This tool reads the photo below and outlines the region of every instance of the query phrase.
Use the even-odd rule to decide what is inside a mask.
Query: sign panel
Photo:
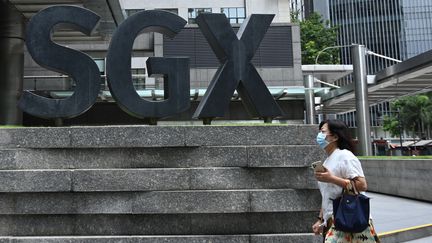
[[[273,98],[251,61],[275,15],[252,15],[244,22],[236,35],[224,14],[205,13],[198,16],[197,23],[219,60],[220,65],[193,117],[208,121],[214,118],[223,116],[233,94],[237,90],[246,109],[252,117],[263,118],[267,120],[282,115],[282,111]],[[189,72],[189,58],[185,57],[173,58],[151,57],[146,61],[149,75],[155,74],[164,75],[164,101],[151,101],[140,98],[133,86],[131,71],[131,54],[134,41],[141,32],[156,32],[173,37],[182,30],[186,23],[181,17],[169,12],[156,10],[138,12],[127,19],[114,32],[107,54],[107,77],[110,91],[119,106],[127,113],[142,119],[158,119],[174,115],[190,108],[189,92],[190,88]],[[34,116],[50,119],[55,118],[72,118],[84,113],[95,103],[99,90],[100,77],[97,65],[90,57],[82,52],[58,45],[51,40],[52,29],[56,24],[67,23],[89,36],[101,17],[89,10],[73,6],[54,6],[42,10],[31,19],[27,29],[26,44],[30,54],[36,62],[45,68],[71,76],[77,84],[72,96],[65,99],[49,99],[24,90],[18,106],[24,111]]]

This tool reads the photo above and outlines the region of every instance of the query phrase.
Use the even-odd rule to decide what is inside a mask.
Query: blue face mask
[[[322,132],[319,132],[316,138],[316,140],[319,146],[323,149],[325,149],[329,143],[326,139],[326,134]]]

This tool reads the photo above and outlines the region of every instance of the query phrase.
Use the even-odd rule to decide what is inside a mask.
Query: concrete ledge
[[[323,241],[321,236],[316,236],[312,234],[273,234],[271,235],[251,235],[251,243],[264,243],[262,242],[269,243],[300,243],[298,242],[307,243],[322,243],[322,240]]]
[[[362,159],[361,161],[368,184],[368,189],[369,191],[416,199],[432,202],[432,187],[429,185],[432,180],[432,160],[382,160]]]
[[[244,235],[240,236],[232,235],[234,236],[216,236],[212,235],[200,236],[184,236],[179,235],[175,236],[92,236],[74,236],[68,237],[64,236],[54,237],[18,237],[0,238],[0,243],[120,243],[168,243],[206,243],[210,242],[215,243],[249,243],[249,236]]]
[[[272,125],[270,126],[124,126],[82,127],[40,128],[22,128],[0,129],[0,147],[13,148],[23,147],[24,148],[102,148],[151,147],[216,146],[247,145],[315,145],[315,139],[317,130],[316,126],[308,125]]]
[[[67,147],[71,146],[70,139],[70,131],[66,128],[11,128],[9,129],[0,129],[0,147],[28,147],[30,148],[35,147],[40,148],[63,147]]]
[[[29,236],[88,235],[157,235],[201,235],[254,234],[264,234],[309,233],[311,225],[310,224],[316,217],[317,211],[312,212],[253,213],[209,214],[187,214],[175,215],[171,214],[123,215],[17,215],[3,215],[0,218],[0,235]]]
[[[162,147],[185,146],[184,136],[185,128],[178,126],[105,126],[103,127],[77,127],[69,128],[71,136],[71,145],[76,148],[95,147],[115,147],[119,148],[130,147]]]
[[[246,189],[250,188],[257,189],[316,189],[317,185],[312,172],[309,168],[227,168],[212,168],[208,169],[195,169],[191,170],[190,182],[191,189],[196,189],[200,190],[207,189]]]
[[[37,214],[161,214],[180,214],[203,213],[236,213],[259,212],[295,212],[318,211],[320,207],[320,195],[318,190],[262,190],[200,191],[148,192],[132,192],[82,193],[23,193],[3,194],[0,198],[0,215]]]
[[[313,125],[292,125],[278,126],[273,125],[269,126],[196,126],[192,129],[188,129],[185,135],[186,145],[191,146],[207,146],[230,145],[316,145],[315,139],[317,132],[317,127]]]
[[[311,234],[279,234],[275,235],[199,235],[195,236],[191,235],[155,236],[92,236],[52,237],[0,237],[0,243],[78,243],[117,243],[119,242],[126,243],[192,243],[260,243],[264,242],[269,243],[278,243],[282,242],[287,243],[296,243],[300,242],[309,243],[319,243],[323,240],[318,236],[318,237]]]
[[[388,232],[383,233],[379,235],[379,236],[383,243],[398,242],[404,242],[418,239],[427,237],[432,236],[432,224],[427,224],[429,225],[425,225],[414,227],[404,229]]]
[[[0,192],[53,192],[62,191],[64,192],[71,191],[72,187],[72,175],[70,171],[66,170],[29,170],[25,171],[19,170],[10,170],[6,171],[0,171]]]
[[[184,135],[185,131],[183,127],[167,126],[108,126],[96,127],[60,127],[38,128],[26,128],[0,129],[0,147],[45,148],[81,148],[86,147],[90,148],[97,147],[160,147],[185,146],[184,139]]]
[[[319,160],[325,161],[325,155],[324,151],[316,145],[292,145],[270,146],[247,146],[248,162],[248,166],[251,167],[309,167],[312,162]]]
[[[0,170],[35,169],[68,169],[117,168],[180,168],[203,167],[307,167],[314,161],[320,158],[324,155],[323,151],[315,145],[283,145],[279,146],[232,146],[210,147],[181,147],[159,148],[85,148],[75,149],[71,148],[61,149],[0,149]]]
[[[76,192],[118,191],[143,191],[166,190],[186,190],[191,189],[190,182],[190,169],[172,169],[169,168],[165,169],[120,169],[112,170],[108,169],[104,170],[100,169],[96,170],[75,170],[71,172],[73,179],[72,190]]]
[[[127,191],[207,190],[242,189],[316,189],[317,185],[312,172],[309,168],[254,168],[220,167],[218,168],[175,168],[153,169],[116,169],[74,170],[12,170],[0,171],[0,192],[70,192]]]
[[[251,205],[250,210],[253,212],[274,212],[278,211],[280,212],[307,211],[313,211],[318,210],[321,206],[321,196],[318,190],[258,190],[256,191],[251,191],[250,202]]]

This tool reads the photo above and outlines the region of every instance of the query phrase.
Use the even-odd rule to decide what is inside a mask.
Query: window
[[[210,13],[212,12],[211,8],[189,8],[188,11],[188,24],[194,24],[196,23],[195,19],[199,14],[204,13]]]
[[[99,59],[94,59],[94,61],[98,67],[100,74],[103,75],[105,74],[105,59],[101,59],[97,58]]]
[[[128,17],[138,12],[145,10],[146,9],[126,9],[126,13]]]
[[[105,72],[105,59],[94,59],[94,61],[98,67],[100,75],[101,75],[100,84],[102,87],[102,89],[107,90],[108,88],[107,82],[105,76],[104,78]]]
[[[245,17],[245,10],[243,7],[239,7],[237,8],[223,8],[221,9],[221,13],[224,13],[227,17],[228,18],[230,23],[241,23],[244,21]]]
[[[170,9],[160,9],[158,10],[162,10],[170,12],[175,14],[178,15],[178,9],[174,8]]]
[[[146,69],[144,68],[134,68],[136,69],[131,69],[132,78],[133,86],[134,86],[136,90],[143,90],[147,88],[146,85],[145,79]]]

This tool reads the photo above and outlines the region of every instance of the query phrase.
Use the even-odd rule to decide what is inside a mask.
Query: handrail
[[[26,79],[43,78],[49,78],[47,79],[54,78],[72,78],[71,76],[67,75],[24,75],[23,78]],[[148,77],[147,75],[143,74],[132,74],[132,77],[144,78]],[[101,78],[105,78],[108,76],[104,75],[100,75]]]

